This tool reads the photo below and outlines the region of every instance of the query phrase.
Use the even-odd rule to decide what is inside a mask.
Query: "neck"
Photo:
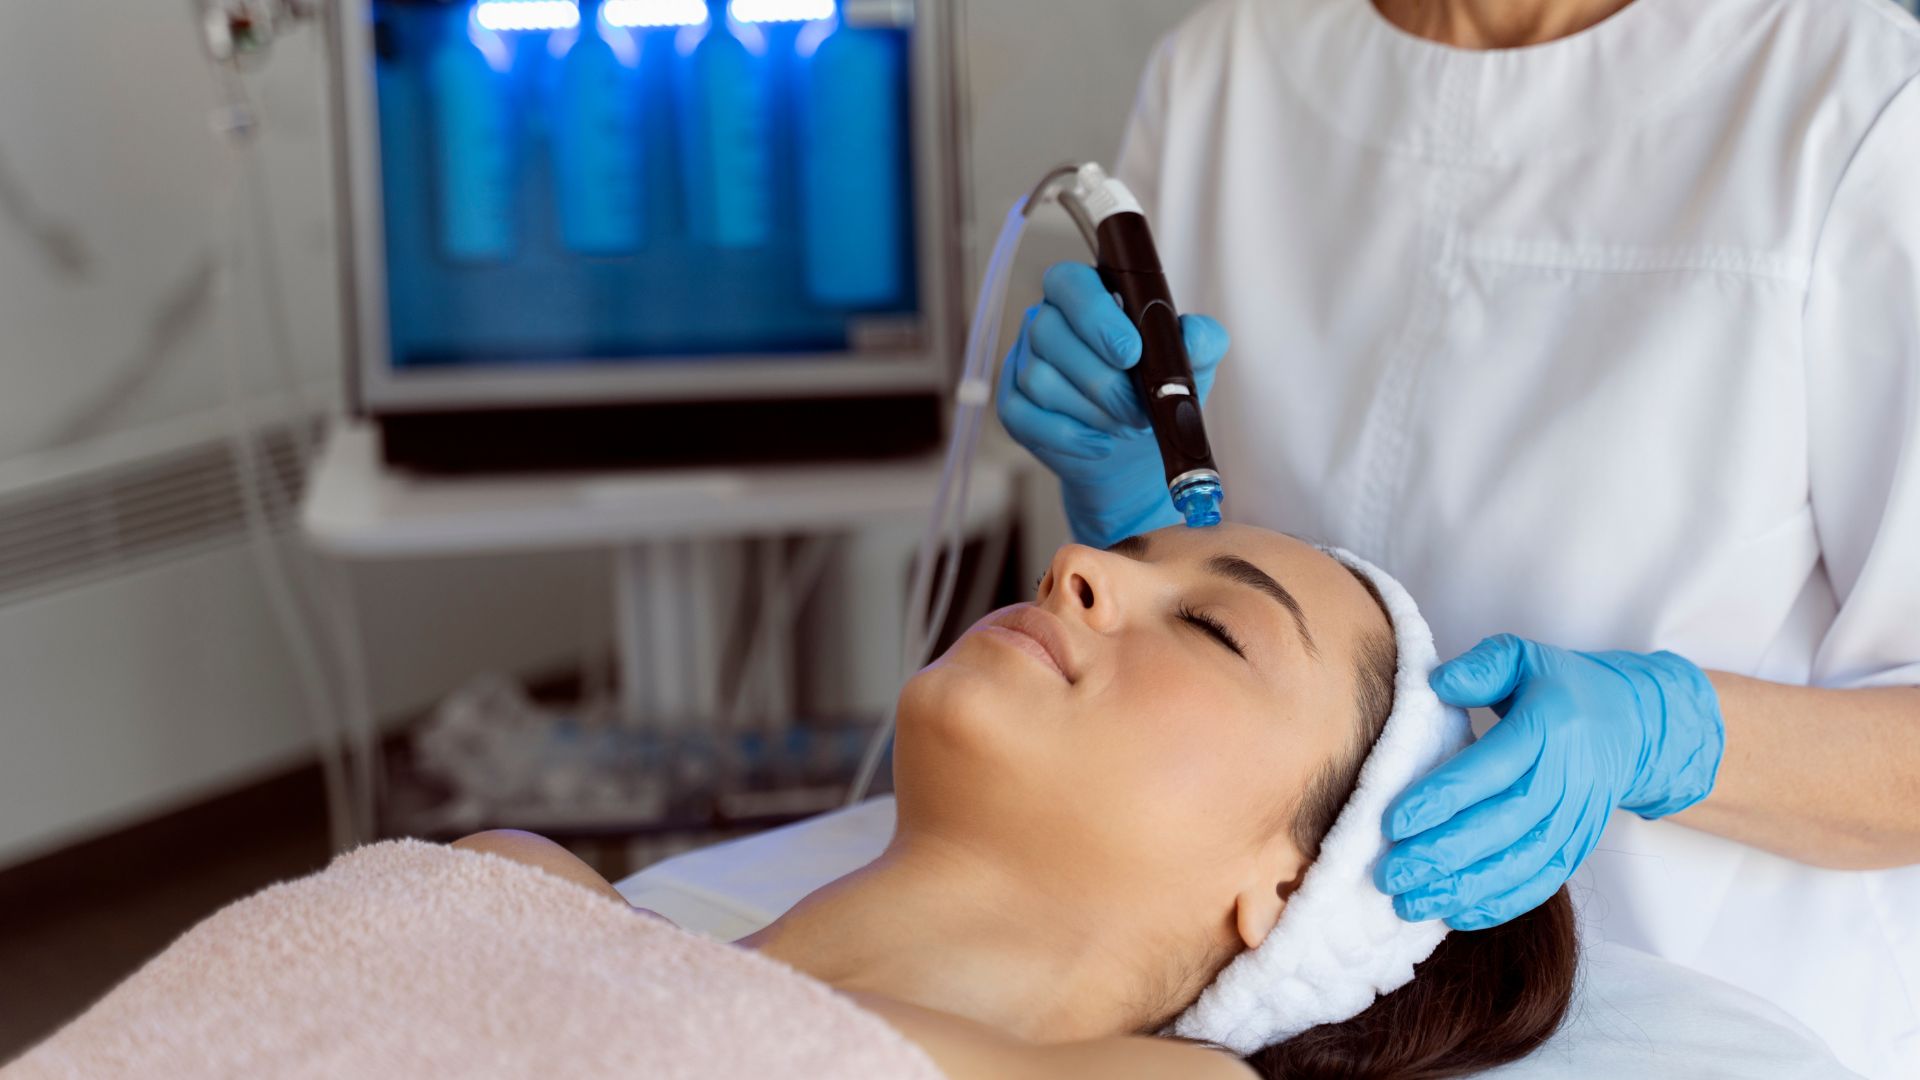
[[[898,840],[879,860],[816,891],[769,927],[741,942],[841,990],[876,995],[975,1021],[1032,1042],[1059,1042],[1128,1032],[1147,1021],[1144,1011],[1129,1006],[1123,989],[1140,986],[1140,970],[1122,960],[1115,947],[1128,923],[1119,911],[1076,897],[1046,895],[1045,884],[1024,879],[960,850],[931,841],[903,845]]]
[[[1383,16],[1406,32],[1453,47],[1480,50],[1514,48],[1540,44],[1581,32],[1623,9],[1632,0],[1371,0]]]

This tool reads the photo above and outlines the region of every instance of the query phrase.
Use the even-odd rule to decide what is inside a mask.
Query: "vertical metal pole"
[[[617,548],[614,552],[615,613],[617,637],[618,690],[621,722],[628,727],[642,727],[653,714],[652,632],[646,605],[648,597],[648,553],[645,545],[636,543]]]
[[[350,576],[343,566],[331,560],[317,560],[316,576],[320,578],[325,620],[331,633],[343,683],[341,688],[342,726],[348,751],[353,831],[358,842],[369,842],[378,838],[379,814],[385,771],[380,736],[371,698],[371,689],[358,632],[358,615]]]
[[[654,691],[650,699],[656,710],[655,725],[663,730],[678,730],[685,725],[690,703],[688,668],[689,648],[686,639],[688,557],[683,543],[664,541],[649,545],[645,573]]]
[[[765,677],[761,729],[770,733],[783,731],[790,726],[794,707],[791,668],[793,648],[792,604],[789,596],[783,537],[774,536],[761,540],[759,574],[763,609],[762,618],[765,629],[761,657]]]
[[[720,567],[736,562],[735,542],[693,540],[681,543],[687,569],[680,598],[684,604],[684,639],[687,645],[688,702],[690,714],[702,724],[710,724],[719,711],[719,653],[721,649],[721,631],[725,624],[718,572]]]
[[[343,675],[337,694],[322,693],[321,709],[329,713],[336,706],[342,715],[324,716],[324,729],[317,745],[327,792],[331,837],[334,853],[339,854],[372,836],[361,825],[361,807],[366,803],[361,778],[354,773],[360,742],[351,719],[364,711],[347,701],[354,690]],[[321,632],[329,639],[336,656],[343,657],[358,650],[358,627],[351,610],[333,602],[332,594],[349,586],[350,577],[345,568],[331,559],[317,558],[312,561],[319,588]]]

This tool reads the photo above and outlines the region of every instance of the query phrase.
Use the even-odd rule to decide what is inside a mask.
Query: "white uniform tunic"
[[[1119,170],[1148,207],[1180,308],[1219,316],[1235,339],[1206,411],[1233,518],[1340,543],[1389,568],[1421,601],[1445,656],[1503,630],[1572,648],[1671,649],[1705,667],[1830,688],[1920,684],[1920,82],[1920,25],[1887,0],[1638,0],[1587,32],[1541,46],[1490,52],[1451,49],[1398,31],[1365,0],[1219,0],[1190,17],[1151,60]],[[1815,869],[1681,827],[1618,814],[1574,889],[1586,917],[1608,937],[1693,966],[1772,999],[1813,1026],[1852,1067],[1877,1077],[1920,1077],[1920,868],[1850,873]]]

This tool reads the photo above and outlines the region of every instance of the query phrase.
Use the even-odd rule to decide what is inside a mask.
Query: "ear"
[[[1235,923],[1239,935],[1248,950],[1256,949],[1265,940],[1279,920],[1288,899],[1297,888],[1306,869],[1296,853],[1282,857],[1271,855],[1263,863],[1268,872],[1251,880],[1236,898]]]

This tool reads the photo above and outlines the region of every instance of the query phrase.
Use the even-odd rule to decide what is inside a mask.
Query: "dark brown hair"
[[[1576,974],[1577,950],[1571,904],[1563,888],[1541,906],[1496,928],[1448,934],[1430,957],[1415,968],[1415,978],[1347,1021],[1317,1026],[1285,1042],[1265,1048],[1245,1059],[1260,1075],[1278,1080],[1438,1080],[1474,1073],[1520,1058],[1539,1046],[1559,1027],[1569,1004]],[[1356,747],[1323,770],[1308,786],[1291,825],[1302,851],[1312,858],[1350,796],[1368,753],[1391,715],[1397,653],[1392,636],[1376,634],[1363,644],[1358,658]],[[1349,567],[1385,615],[1386,607],[1371,579]]]
[[[1358,718],[1347,752],[1332,759],[1307,785],[1290,823],[1294,841],[1307,860],[1316,857],[1321,843],[1353,793],[1359,773],[1392,713],[1398,657],[1392,630],[1368,635],[1361,643],[1356,661],[1356,703]],[[1347,566],[1353,577],[1363,586],[1390,627],[1391,617],[1375,584],[1362,572]]]
[[[1427,960],[1416,966],[1414,981],[1376,1000],[1366,1011],[1347,1021],[1317,1026],[1287,1041],[1264,1049],[1244,1059],[1262,1076],[1278,1080],[1438,1080],[1477,1073],[1517,1059],[1537,1048],[1559,1027],[1570,1002],[1578,957],[1571,904],[1563,887],[1543,905],[1495,928],[1449,934]]]

